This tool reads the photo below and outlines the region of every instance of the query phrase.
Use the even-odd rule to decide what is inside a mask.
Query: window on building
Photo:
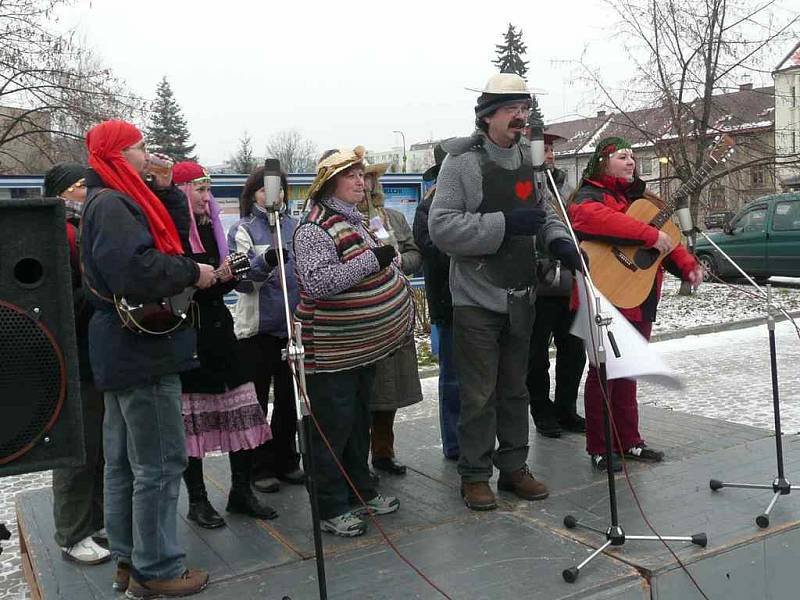
[[[751,187],[763,187],[766,183],[766,167],[758,165],[760,166],[754,166],[750,168],[750,179]]]
[[[791,107],[793,108],[797,107],[797,90],[796,86],[792,86],[791,89]]]
[[[727,208],[725,200],[725,195],[723,186],[720,184],[713,184],[710,188],[708,194],[708,199],[709,209],[714,210],[723,210]]]
[[[653,174],[653,159],[648,157],[646,158],[638,158],[638,166],[639,174],[645,176],[649,176]]]

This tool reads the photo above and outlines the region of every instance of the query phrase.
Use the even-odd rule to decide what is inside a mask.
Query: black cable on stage
[[[630,477],[626,461],[623,452],[619,455],[622,460],[623,472],[627,485],[630,490],[638,510],[647,527],[660,541],[677,563],[682,570],[687,576],[693,585],[705,600],[710,600],[686,566],[667,542],[663,539],[661,535],[652,524],[646,514]],[[618,448],[622,448],[621,440],[611,408],[610,400],[603,385],[599,385],[601,391],[611,426],[611,429]],[[587,307],[591,305],[591,299],[589,296],[588,286],[584,286],[584,294]],[[596,349],[597,345],[592,326],[588,327],[592,342],[592,348]],[[612,468],[612,464],[606,464],[607,469]],[[595,351],[595,364],[597,364],[597,357]]]
[[[310,401],[295,370],[293,365],[289,362],[292,375],[296,382],[306,409],[313,422],[315,427],[338,469],[364,509],[368,518],[378,531],[385,542],[400,559],[410,568],[427,584],[447,600],[454,600],[400,551],[382,527],[377,518],[371,511],[336,455],[317,418],[311,407]]]

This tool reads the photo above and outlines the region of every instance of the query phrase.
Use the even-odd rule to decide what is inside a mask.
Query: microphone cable
[[[345,479],[349,487],[357,498],[369,520],[379,532],[384,541],[397,556],[422,580],[447,600],[454,599],[449,595],[418,567],[402,553],[383,528],[369,507],[338,458],[314,413],[311,407],[310,401],[299,377],[291,361],[289,361],[289,366],[307,412],[337,468]]]
[[[624,453],[620,453],[624,476],[628,487],[633,497],[637,510],[648,528],[659,540],[667,550],[700,594],[706,600],[710,600],[688,568],[671,547],[668,542],[663,539],[661,535],[652,524],[645,511],[631,479]],[[622,449],[622,443],[611,408],[610,399],[604,385],[599,385],[609,419],[612,433],[617,447]],[[595,337],[594,330],[590,323],[589,329],[595,361],[595,368],[597,365],[597,341]],[[584,294],[587,306],[591,306],[591,298],[588,291],[588,286],[584,285]],[[611,464],[607,464],[605,468],[611,468]]]

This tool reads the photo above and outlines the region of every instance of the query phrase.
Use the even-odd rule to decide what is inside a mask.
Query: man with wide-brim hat
[[[324,531],[347,537],[363,535],[367,525],[359,516],[364,507],[350,507],[348,484],[328,450],[328,442],[369,510],[376,514],[387,514],[400,508],[398,499],[377,494],[366,463],[369,451],[370,403],[376,372],[375,363],[390,355],[407,342],[413,331],[413,306],[407,280],[403,276],[396,250],[390,245],[383,245],[369,228],[357,206],[364,198],[364,147],[332,150],[324,154],[317,167],[317,175],[309,190],[311,207],[294,234],[293,242],[300,297],[295,317],[302,324],[308,396],[317,421],[326,438],[325,443],[315,427],[313,434],[321,526]]]
[[[429,218],[431,241],[451,257],[450,283],[453,303],[454,353],[459,376],[461,407],[459,437],[461,489],[466,505],[475,510],[496,509],[496,498],[488,483],[496,466],[500,471],[498,488],[532,501],[547,497],[547,487],[531,475],[526,463],[528,451],[528,394],[526,386],[529,342],[534,315],[533,306],[536,284],[536,248],[549,250],[573,270],[579,263],[577,251],[572,245],[566,228],[534,186],[534,173],[527,147],[520,144],[531,105],[531,92],[523,78],[509,73],[494,74],[480,91],[475,108],[476,130],[470,137],[450,139],[442,145],[448,155],[440,170]]]

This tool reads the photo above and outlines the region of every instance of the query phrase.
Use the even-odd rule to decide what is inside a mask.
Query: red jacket
[[[568,208],[568,215],[574,228],[580,239],[592,239],[609,242],[637,242],[647,247],[652,247],[657,241],[659,230],[652,226],[641,222],[625,214],[632,202],[643,196],[646,184],[637,178],[632,184],[620,179],[601,176],[594,180],[584,179],[573,201]],[[620,309],[621,313],[631,321],[654,321],[657,304],[660,297],[664,268],[685,280],[697,265],[696,259],[681,245],[677,245],[658,269],[653,289],[647,299],[640,306],[629,309]],[[577,292],[573,289],[573,304],[577,307]]]

